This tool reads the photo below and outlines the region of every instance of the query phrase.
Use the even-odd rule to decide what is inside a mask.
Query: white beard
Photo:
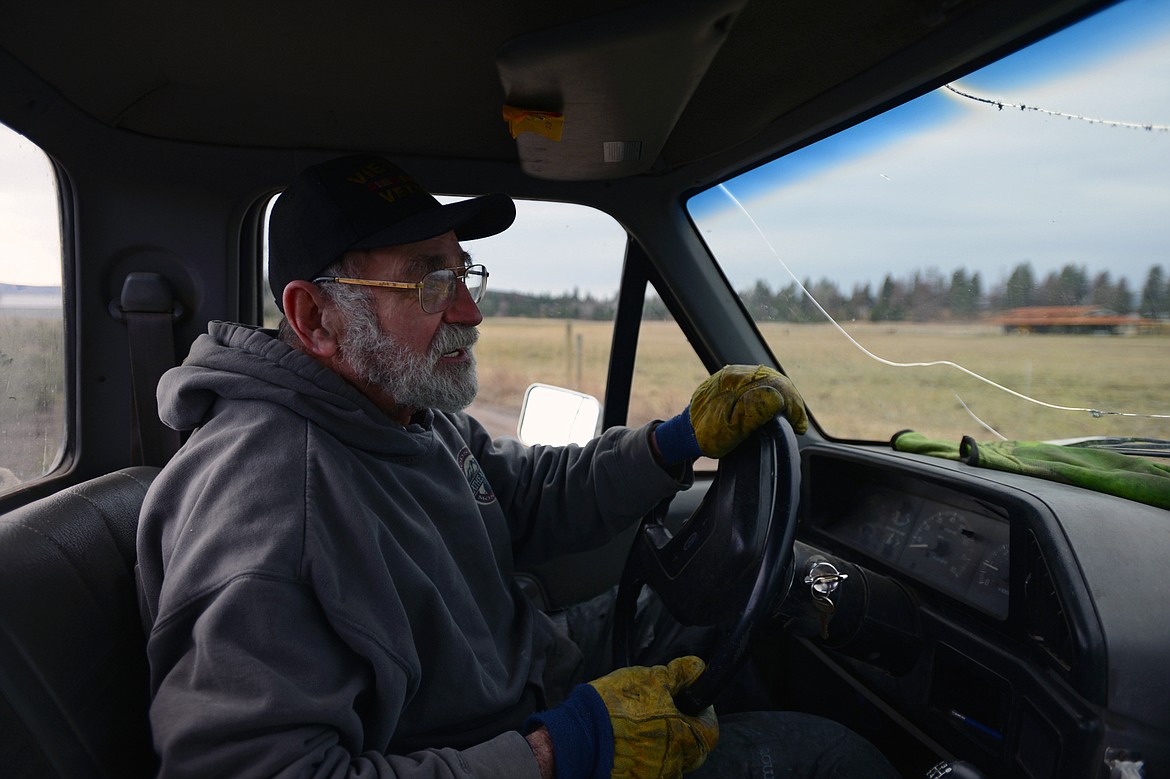
[[[375,313],[368,305],[351,306],[345,334],[340,347],[341,357],[349,362],[359,377],[388,394],[397,406],[453,412],[466,408],[475,398],[478,388],[473,347],[480,335],[474,326],[441,323],[426,353],[418,354],[407,348],[395,337],[379,328]],[[466,349],[468,361],[440,366],[440,356],[461,348]]]

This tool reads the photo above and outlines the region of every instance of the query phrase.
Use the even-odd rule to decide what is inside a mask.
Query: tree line
[[[813,322],[824,318],[813,299],[834,319],[880,321],[928,321],[973,320],[989,312],[1004,311],[1020,307],[1090,305],[1121,315],[1135,314],[1149,319],[1170,319],[1170,279],[1161,265],[1151,266],[1141,290],[1132,290],[1125,276],[1114,280],[1108,270],[1090,275],[1085,266],[1070,264],[1039,279],[1028,262],[1017,265],[1007,279],[988,287],[980,273],[957,268],[949,277],[934,269],[918,271],[900,279],[888,273],[876,289],[869,283],[853,286],[846,294],[837,283],[827,280],[801,282],[811,295],[806,295],[795,281],[775,290],[762,280],[739,293],[749,313],[758,321]],[[558,295],[491,292],[479,305],[485,315],[610,321],[616,312],[617,298],[598,298],[575,290]],[[644,318],[669,319],[667,307],[655,296],[645,301]]]

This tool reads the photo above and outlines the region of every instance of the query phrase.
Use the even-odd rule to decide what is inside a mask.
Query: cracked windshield
[[[944,440],[1060,440],[1093,437],[1170,438],[1170,91],[1170,3],[1128,2],[1105,11],[1062,33],[870,120],[702,193],[688,201],[690,214],[782,366],[800,388],[819,427],[834,438],[882,441],[907,428]]]

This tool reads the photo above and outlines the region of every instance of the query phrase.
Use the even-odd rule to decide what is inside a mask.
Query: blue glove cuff
[[[660,424],[654,431],[657,444],[665,465],[672,465],[685,461],[694,459],[702,455],[691,420],[688,406],[682,413]]]
[[[534,714],[525,722],[524,732],[530,732],[542,725],[548,730],[552,744],[557,779],[609,779],[614,759],[614,737],[608,710],[595,688],[587,684],[581,684],[576,686],[565,701],[555,708]]]

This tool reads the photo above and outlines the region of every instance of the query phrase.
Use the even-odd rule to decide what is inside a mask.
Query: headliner
[[[931,88],[1084,13],[1096,0],[837,0],[688,0],[556,2],[541,0],[415,2],[272,0],[211,4],[167,0],[73,3],[62,0],[5,1],[0,44],[74,106],[110,128],[164,139],[238,147],[377,150],[394,154],[516,164],[537,178],[576,180],[686,172],[693,182],[721,174],[746,160],[776,153],[858,116]],[[514,141],[500,115],[507,100],[526,108],[565,113],[565,139],[557,145],[529,133]],[[612,140],[641,142],[641,158],[605,162],[599,149]]]

